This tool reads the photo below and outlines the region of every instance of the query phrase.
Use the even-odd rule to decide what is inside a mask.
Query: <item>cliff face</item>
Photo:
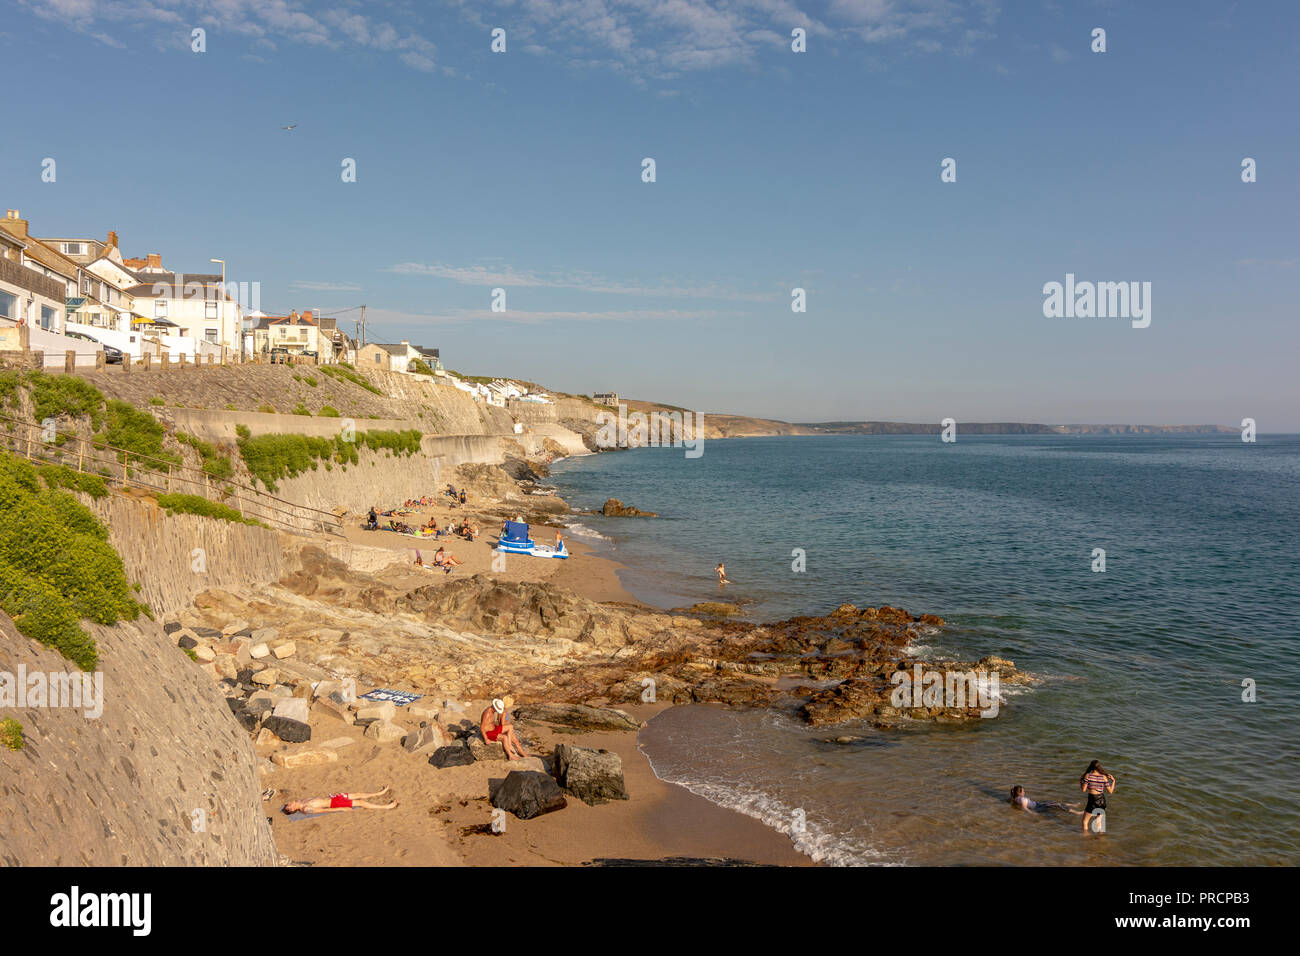
[[[155,623],[144,619],[114,627],[87,626],[99,645],[104,706],[98,719],[88,719],[83,709],[43,707],[6,707],[2,715],[20,720],[26,741],[21,750],[0,749],[0,860],[10,866],[274,865],[278,858],[262,806],[253,750],[210,678],[203,674]],[[0,613],[0,670],[17,675],[21,664],[28,673],[69,673],[75,669],[63,656],[18,634],[8,616]]]

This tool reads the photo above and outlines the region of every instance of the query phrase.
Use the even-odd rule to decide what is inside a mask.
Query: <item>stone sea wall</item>
[[[192,515],[169,515],[152,501],[113,494],[95,501],[83,495],[82,500],[110,528],[110,542],[122,559],[130,581],[141,586],[136,598],[150,607],[159,620],[191,604],[194,595],[210,587],[234,587],[276,580],[283,574],[280,533],[269,529]]]
[[[89,720],[85,710],[42,706],[6,707],[2,714],[22,723],[25,744],[19,751],[0,747],[0,863],[11,866],[246,866],[273,865],[279,860],[261,801],[253,747],[210,678],[197,668],[156,623],[144,618],[112,627],[88,625],[99,647],[103,694],[102,714]],[[28,673],[80,673],[60,654],[18,634],[9,617],[0,612],[0,670],[17,676],[21,664]]]

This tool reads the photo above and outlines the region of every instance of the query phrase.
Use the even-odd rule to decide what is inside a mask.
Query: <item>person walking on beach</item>
[[[1114,792],[1116,782],[1114,777],[1105,771],[1098,760],[1093,760],[1080,778],[1080,790],[1087,793],[1087,802],[1082,819],[1082,829],[1086,834],[1089,830],[1089,825],[1092,817],[1106,811],[1106,794]]]
[[[391,789],[386,786],[383,790],[372,793],[339,793],[326,797],[318,797],[300,801],[290,801],[284,804],[281,812],[288,814],[296,812],[317,813],[334,812],[342,810],[359,809],[385,810],[396,808],[399,802],[395,799],[385,805],[379,805],[368,802],[370,798],[380,797]]]
[[[521,759],[527,756],[515,732],[507,710],[507,702],[513,702],[510,697],[503,698],[494,698],[480,716],[480,729],[487,742],[501,742],[509,760]]]
[[[714,569],[718,576],[718,581],[719,585],[724,585],[730,583],[727,577],[726,578],[725,565],[720,561]]]

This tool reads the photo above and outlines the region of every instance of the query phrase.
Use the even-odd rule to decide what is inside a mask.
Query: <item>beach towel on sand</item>
[[[420,699],[423,695],[386,689],[376,689],[360,695],[360,699],[379,702],[386,701],[391,701],[398,706],[406,706]]]

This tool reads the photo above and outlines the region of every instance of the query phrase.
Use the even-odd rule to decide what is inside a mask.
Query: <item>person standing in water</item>
[[[1105,771],[1098,760],[1093,760],[1080,779],[1080,789],[1088,795],[1087,803],[1082,818],[1082,829],[1087,834],[1091,819],[1100,812],[1104,813],[1106,809],[1106,794],[1114,792],[1116,782],[1114,777]]]
[[[726,576],[725,565],[721,562],[719,562],[715,569],[718,576],[718,582],[721,586],[730,583]]]

